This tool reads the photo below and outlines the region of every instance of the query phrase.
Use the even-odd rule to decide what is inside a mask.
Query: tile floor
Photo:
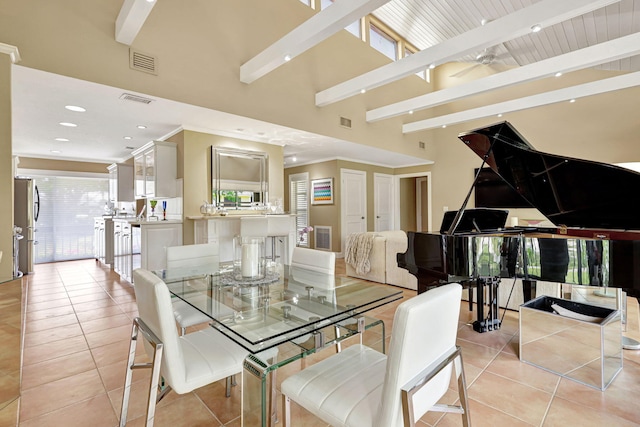
[[[136,314],[136,303],[132,287],[108,269],[92,260],[37,265],[35,274],[27,276],[24,281],[28,299],[25,325],[21,399],[19,413],[19,426],[73,426],[112,427],[118,424],[131,321]],[[518,317],[516,312],[507,312],[501,330],[482,334],[474,332],[466,322],[474,320],[465,303],[461,303],[458,342],[463,352],[473,426],[640,426],[640,351],[624,351],[624,368],[606,392],[601,392],[518,361]],[[239,426],[240,387],[235,387],[231,398],[225,398],[223,381],[180,396],[172,392],[159,404],[156,413],[156,426]],[[143,426],[144,395],[149,379],[147,370],[136,370],[127,426]],[[429,413],[420,421],[420,425],[461,426],[460,415]],[[321,426],[326,425],[295,405],[292,409],[294,426]],[[374,315],[386,321],[387,331],[391,331],[393,314],[398,302],[377,310]],[[637,302],[630,299],[630,335],[639,338]],[[279,370],[278,383],[290,372],[300,367],[293,364]],[[344,274],[344,263],[338,260],[337,273]],[[321,358],[331,354],[330,349],[312,357]],[[455,400],[456,391],[451,390],[445,399]],[[139,360],[146,358],[140,345]],[[405,298],[413,296],[415,292],[405,291]]]

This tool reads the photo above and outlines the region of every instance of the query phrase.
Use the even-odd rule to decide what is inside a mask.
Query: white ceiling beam
[[[131,45],[138,34],[152,9],[156,5],[156,0],[125,0],[123,4],[116,20],[115,35],[116,41],[127,45]]]
[[[473,30],[464,33],[398,61],[388,64],[317,93],[316,94],[316,106],[325,106],[361,93],[362,89],[367,90],[381,86],[423,70],[429,67],[451,61],[484,48],[526,35],[531,32],[534,25],[539,25],[544,28],[617,2],[621,0],[542,0],[542,1],[490,22]]]
[[[640,85],[640,71],[627,74],[552,91],[468,110],[405,124],[402,128],[404,134],[447,126],[474,120],[547,105],[566,101],[575,100],[589,96],[625,89]]]
[[[14,64],[18,62],[20,62],[21,58],[17,47],[15,46],[3,43],[0,43],[0,53],[3,54],[7,54],[10,58],[10,59]]]
[[[457,86],[430,93],[367,111],[366,118],[367,122],[372,122],[426,109],[482,93],[555,75],[558,72],[565,73],[640,54],[640,33],[635,33],[630,35],[561,55],[479,79]]]
[[[372,12],[391,0],[338,0],[333,4],[313,16],[276,42],[248,61],[240,67],[240,81],[249,84],[270,72],[346,27],[362,17]]]

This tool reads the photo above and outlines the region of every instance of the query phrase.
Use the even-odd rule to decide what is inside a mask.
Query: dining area
[[[358,354],[369,354],[377,363],[364,362],[362,369],[373,370],[379,378],[377,389],[384,383],[387,346],[385,320],[369,315],[391,304],[399,304],[404,296],[402,289],[335,274],[335,253],[295,247],[289,266],[265,259],[263,273],[250,275],[240,264],[248,259],[240,257],[235,263],[218,263],[214,255],[205,257],[210,245],[200,244],[167,249],[167,268],[155,271],[139,269],[134,272],[135,292],[139,315],[134,318],[123,393],[120,426],[126,425],[133,374],[138,368],[150,368],[151,374],[146,406],[145,425],[154,425],[156,403],[172,392],[179,394],[188,393],[207,384],[225,380],[225,396],[232,397],[234,386],[240,386],[240,425],[255,426],[291,425],[290,402],[299,392],[291,390],[291,396],[281,397],[278,390],[296,382],[296,375],[302,375],[312,366],[320,366],[307,360],[325,359],[343,369],[358,358]],[[443,310],[449,312],[449,333],[439,333],[437,338],[423,341],[415,339],[421,325],[405,341],[436,349],[441,336],[448,336],[448,343],[433,355],[414,356],[425,349],[414,349],[411,361],[398,362],[397,369],[403,368],[413,376],[425,375],[424,369],[445,353],[449,358],[440,369],[450,368],[456,362],[460,391],[466,391],[460,353],[455,344],[460,296],[454,290],[448,306],[429,310],[434,321],[446,322],[442,317]],[[348,388],[352,390],[360,379],[371,383],[371,373],[347,382]],[[413,425],[427,409],[418,404],[422,411],[414,421],[398,419],[398,425]],[[149,361],[136,361],[143,342]],[[441,385],[442,390],[437,401],[450,386],[448,377]],[[368,402],[373,418],[380,404]],[[361,425],[362,420],[348,421],[347,417],[341,425]],[[469,412],[459,408],[467,426]],[[401,394],[399,389],[392,392],[398,405]],[[462,408],[466,408],[466,395],[461,395]],[[186,257],[187,250],[200,256]],[[418,384],[418,390],[426,385],[426,381]]]

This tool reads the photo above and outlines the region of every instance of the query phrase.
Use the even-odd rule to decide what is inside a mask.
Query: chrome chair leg
[[[290,399],[287,395],[283,395],[283,409],[282,414],[283,420],[283,427],[290,427]]]
[[[147,415],[145,425],[149,427],[153,426],[155,413],[155,408],[157,401],[165,395],[169,391],[169,387],[161,392],[159,399],[158,396],[158,385],[160,378],[160,372],[163,349],[163,344],[160,340],[148,327],[140,318],[136,317],[133,322],[125,381],[120,421],[120,427],[124,427],[126,424],[133,369],[147,368],[151,368],[152,372],[150,380],[150,387],[147,404]],[[134,363],[139,332],[154,348],[152,363]]]

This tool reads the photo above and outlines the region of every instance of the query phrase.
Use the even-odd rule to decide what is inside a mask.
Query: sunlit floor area
[[[19,423],[20,427],[43,426],[72,426],[111,427],[118,426],[132,319],[138,314],[134,292],[130,283],[120,281],[115,272],[93,260],[36,265],[36,272],[24,278],[24,289],[27,297]],[[458,344],[462,347],[473,426],[640,426],[640,351],[624,351],[624,368],[606,391],[602,392],[522,362],[518,359],[518,312],[507,311],[501,330],[484,333],[474,332],[469,323],[476,318],[466,302],[461,302]],[[184,395],[171,392],[157,405],[155,426],[240,426],[241,382],[233,389],[231,397],[226,398],[224,380]],[[149,370],[135,370],[131,396],[127,426],[143,426],[149,375]],[[439,426],[461,426],[460,414],[427,413],[418,425]],[[323,422],[292,403],[293,426],[326,426]],[[370,312],[370,316],[383,320],[389,338],[398,301]],[[637,300],[629,298],[628,336],[640,339]],[[278,370],[277,385],[288,375],[301,368],[302,363],[296,362]],[[331,347],[307,359],[307,365],[335,353]],[[368,332],[364,339],[366,344],[381,340],[375,332]],[[453,404],[458,393],[453,389],[443,398]],[[344,260],[337,260],[337,274],[345,274]],[[146,359],[143,346],[138,346],[138,360]],[[404,299],[416,296],[414,291],[404,291]],[[435,329],[439,325],[424,325]]]

